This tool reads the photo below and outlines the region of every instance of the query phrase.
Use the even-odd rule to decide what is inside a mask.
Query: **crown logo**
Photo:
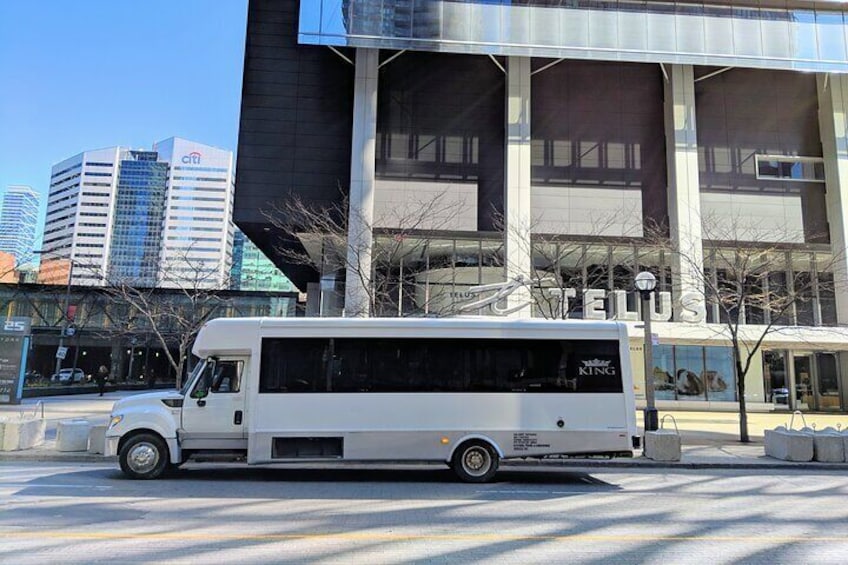
[[[610,360],[602,360],[595,358],[597,359],[582,361],[585,368],[605,368],[609,366],[611,362]]]

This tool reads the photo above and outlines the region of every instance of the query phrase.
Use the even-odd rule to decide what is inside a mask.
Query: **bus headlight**
[[[118,425],[123,419],[123,415],[113,415],[111,418],[108,429],[111,429]]]

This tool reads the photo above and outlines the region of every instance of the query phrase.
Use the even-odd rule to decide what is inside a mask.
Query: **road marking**
[[[703,536],[632,534],[624,535],[596,535],[586,534],[564,535],[515,535],[491,533],[449,534],[423,534],[344,532],[273,534],[225,534],[217,532],[191,533],[156,533],[75,532],[59,531],[0,531],[2,538],[43,538],[69,540],[164,540],[187,541],[191,540],[216,541],[279,541],[302,540],[399,541],[459,541],[598,542],[670,542],[687,541],[723,543],[727,542],[810,543],[832,542],[848,543],[848,536],[769,536],[765,539],[762,535],[742,536]]]
[[[111,489],[114,487],[99,485],[81,485],[59,484],[46,484],[34,482],[10,482],[0,481],[0,488],[54,488],[77,489],[100,490],[106,490]]]

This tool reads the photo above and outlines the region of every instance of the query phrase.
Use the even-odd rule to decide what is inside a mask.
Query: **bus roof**
[[[380,337],[461,339],[465,338],[490,339],[522,339],[627,340],[627,324],[614,321],[558,320],[481,317],[429,318],[302,318],[220,318],[207,322],[199,333],[192,352],[200,358],[221,354],[246,355],[257,350],[261,337],[319,338],[323,337],[376,338]]]

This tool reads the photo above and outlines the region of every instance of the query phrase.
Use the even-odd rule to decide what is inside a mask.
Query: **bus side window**
[[[219,361],[216,366],[216,370],[211,389],[212,393],[237,393],[240,389],[240,379],[242,370],[243,362],[239,361]]]

